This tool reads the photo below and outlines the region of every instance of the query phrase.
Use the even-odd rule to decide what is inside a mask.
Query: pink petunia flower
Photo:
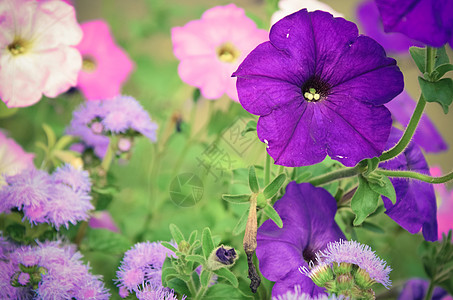
[[[43,94],[49,97],[54,97],[76,85],[78,73],[82,65],[81,55],[73,46],[78,44],[82,37],[82,31],[76,20],[74,8],[63,1],[55,0],[42,1],[26,0],[5,0],[0,2],[0,97],[8,107],[20,107],[29,106],[39,101]]]
[[[87,100],[95,100],[112,98],[120,94],[121,87],[128,77],[134,66],[128,55],[115,42],[110,31],[108,24],[102,20],[95,20],[81,24],[84,35],[82,40],[77,47],[83,57],[83,66],[78,78],[77,86],[81,91]]]
[[[213,7],[205,12],[201,19],[191,21],[184,26],[172,28],[172,38],[174,55],[180,60],[178,71],[181,80],[188,84],[200,88],[202,95],[208,99],[217,99],[225,93],[234,100],[239,101],[236,89],[236,78],[231,78],[231,74],[235,71],[244,58],[259,44],[267,40],[268,33],[264,30],[257,29],[256,24],[246,16],[244,10],[232,4],[228,5]]]
[[[33,167],[33,162],[34,154],[26,153],[13,139],[7,138],[0,130],[0,187],[6,183],[4,180],[4,176],[11,176],[20,173],[22,170]]]
[[[434,188],[438,201],[437,221],[438,223],[438,237],[440,241],[442,238],[442,234],[448,234],[448,230],[453,229],[453,190],[449,192],[444,184],[433,184]],[[442,176],[442,170],[438,167],[433,167],[429,169],[432,176]]]
[[[104,210],[102,211],[97,211],[93,213],[89,221],[89,226],[92,228],[106,229],[111,231],[114,232],[120,232],[112,217],[108,211]]]

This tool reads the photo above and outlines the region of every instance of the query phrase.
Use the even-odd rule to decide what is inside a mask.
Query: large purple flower
[[[307,183],[298,184],[291,182],[287,186],[285,195],[275,203],[275,207],[283,222],[283,228],[279,228],[272,220],[266,220],[258,230],[256,254],[258,258],[260,271],[268,279],[276,282],[272,291],[274,298],[289,291],[293,291],[298,284],[301,288],[301,292],[315,296],[319,294],[324,294],[324,289],[316,286],[310,278],[300,273],[298,269],[304,266],[308,267],[308,262],[315,259],[315,253],[325,248],[329,242],[345,238],[334,219],[337,208],[335,199],[324,189],[315,187]]]
[[[449,0],[375,0],[382,18],[384,28],[386,32],[400,32],[413,39],[434,47],[439,47],[448,42],[453,46],[453,1]]]
[[[422,117],[419,123],[416,131],[413,137],[414,141],[427,152],[431,152],[435,153],[447,150],[448,146],[435,126],[425,113]],[[406,127],[411,117],[416,105],[416,103],[405,90],[392,101],[385,106],[391,111],[392,117],[402,125]]]
[[[395,205],[387,198],[383,196],[384,205],[386,209],[386,214],[402,227],[413,234],[418,233],[422,228],[424,238],[429,241],[437,241],[436,199],[434,190],[432,185],[418,180],[408,180],[404,178],[392,178],[391,180],[396,192],[397,199]],[[392,170],[406,170],[429,174],[429,168],[420,148],[416,143],[411,142],[404,152],[392,160],[381,163],[379,167]],[[392,128],[388,143],[387,148],[394,146],[398,141],[402,134],[400,130]]]
[[[363,33],[374,39],[384,47],[386,51],[393,53],[404,53],[408,54],[409,47],[417,45],[421,45],[415,41],[410,39],[401,33],[386,33],[384,30],[377,6],[374,0],[366,0],[361,2],[357,8],[357,17],[359,22],[359,26],[363,31]]]
[[[304,9],[282,19],[271,28],[270,41],[261,44],[251,52],[233,75],[238,77],[237,86],[239,99],[243,107],[252,114],[261,115],[257,128],[259,139],[268,144],[268,152],[274,159],[276,164],[293,167],[314,164],[322,161],[327,155],[347,166],[352,166],[363,159],[380,155],[384,149],[391,127],[391,119],[389,111],[382,105],[389,101],[403,90],[403,76],[396,64],[395,60],[387,57],[383,48],[371,38],[358,35],[357,25],[342,18],[333,18],[331,14],[322,11],[308,12]]]
[[[418,278],[414,278],[407,281],[404,286],[397,300],[423,300],[427,292],[429,284],[429,281],[424,279]],[[431,300],[440,300],[444,298],[447,294],[445,290],[437,286],[434,290]]]

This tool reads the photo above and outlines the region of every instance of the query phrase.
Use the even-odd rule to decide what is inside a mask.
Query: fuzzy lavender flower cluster
[[[7,185],[0,190],[0,213],[10,213],[13,208],[23,212],[25,218],[29,220],[31,224],[48,223],[52,225],[57,229],[63,225],[68,229],[69,223],[75,224],[79,221],[88,219],[88,211],[94,209],[90,201],[91,199],[90,193],[91,185],[88,172],[76,169],[70,165],[65,165],[59,168],[51,175],[44,171],[35,169],[28,169],[16,175],[7,177],[6,179]]]
[[[114,98],[100,101],[91,101],[83,104],[75,111],[70,125],[67,129],[68,134],[76,136],[80,138],[84,149],[93,148],[96,155],[100,157],[104,156],[107,150],[109,143],[108,135],[122,135],[123,138],[118,141],[118,145],[119,150],[125,152],[130,150],[133,136],[139,133],[146,137],[152,142],[156,142],[156,136],[157,124],[151,121],[149,114],[147,113],[137,100],[129,96],[118,96]]]
[[[110,294],[104,286],[100,276],[94,275],[90,273],[90,268],[82,263],[82,255],[76,251],[75,245],[65,245],[61,241],[40,243],[36,246],[16,246],[1,237],[0,242],[1,253],[0,260],[0,298],[5,299],[98,299],[109,299]]]

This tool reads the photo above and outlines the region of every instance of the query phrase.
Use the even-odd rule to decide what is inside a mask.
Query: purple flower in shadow
[[[321,162],[327,155],[347,166],[353,166],[363,159],[379,156],[384,149],[391,127],[391,116],[384,104],[391,100],[403,90],[403,77],[394,59],[386,57],[384,49],[372,39],[358,34],[357,25],[342,18],[333,18],[331,14],[322,11],[308,12],[304,9],[282,19],[272,27],[269,35],[270,41],[261,44],[250,53],[233,75],[238,77],[237,86],[240,104],[249,112],[260,116],[257,127],[258,138],[268,145],[268,152],[274,159],[276,164],[293,167],[309,165]]]
[[[413,140],[428,153],[435,153],[447,150],[448,146],[435,126],[425,112],[420,121],[416,131],[413,137]],[[416,103],[405,90],[392,101],[385,105],[390,111],[394,120],[395,120],[405,127],[406,127],[415,108]]]
[[[453,1],[449,0],[375,0],[380,13],[384,27],[386,32],[400,32],[413,39],[434,47],[440,47],[448,42],[453,46],[453,13]]]
[[[410,39],[403,34],[399,33],[385,33],[378,9],[374,0],[365,0],[359,4],[356,12],[359,26],[363,31],[363,33],[374,39],[384,47],[388,52],[395,53],[409,54],[409,47],[417,45],[421,47],[421,44],[415,41]]]
[[[285,195],[275,203],[274,207],[279,214],[283,222],[283,228],[279,228],[271,219],[266,221],[258,228],[256,254],[258,258],[260,271],[268,279],[276,282],[272,291],[272,296],[276,297],[289,291],[293,291],[298,284],[302,292],[315,296],[319,294],[324,294],[324,289],[315,285],[310,278],[300,273],[298,269],[304,266],[308,267],[308,262],[315,259],[315,253],[325,248],[329,242],[345,238],[334,219],[337,208],[335,199],[324,189],[315,187],[307,183],[298,184],[291,182],[287,186]]]
[[[414,278],[407,281],[404,286],[397,300],[423,300],[427,292],[429,284],[429,281],[419,278]],[[431,300],[439,300],[443,299],[443,297],[447,295],[447,292],[443,289],[437,286],[434,290]]]
[[[422,229],[425,240],[430,241],[437,241],[436,199],[434,189],[432,185],[421,181],[402,178],[390,178],[395,189],[397,198],[394,205],[389,198],[383,197],[384,205],[386,209],[386,214],[402,227],[413,234],[417,233]],[[381,163],[380,167],[391,170],[406,170],[429,174],[429,168],[427,163],[420,148],[415,142],[411,142],[404,152],[392,160]],[[393,147],[399,140],[402,135],[401,131],[393,127],[388,141],[387,148]]]

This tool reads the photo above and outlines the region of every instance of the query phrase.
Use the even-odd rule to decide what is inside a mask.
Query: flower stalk
[[[453,180],[453,171],[443,176],[437,177],[435,177],[415,172],[407,171],[398,171],[390,170],[378,169],[376,172],[379,174],[384,175],[390,177],[411,178],[433,184],[438,184],[445,183],[451,180]]]

